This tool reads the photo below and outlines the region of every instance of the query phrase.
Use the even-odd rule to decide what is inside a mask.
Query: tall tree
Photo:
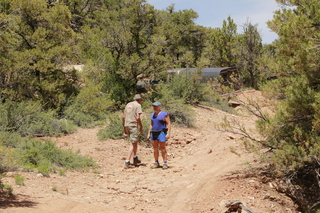
[[[147,4],[145,0],[121,0],[117,1],[111,0],[101,1],[102,6],[98,8],[94,7],[95,10],[86,16],[81,31],[83,38],[80,44],[85,56],[82,60],[91,63],[91,71],[95,70],[94,76],[98,76],[95,80],[99,83],[104,82],[103,92],[111,94],[112,99],[117,100],[117,103],[122,104],[129,99],[131,100],[134,93],[136,93],[136,84],[139,76],[147,76],[157,65],[161,60],[157,53],[159,48],[154,44],[152,36],[155,34],[154,29],[156,25],[155,20],[155,10],[151,5]],[[92,71],[87,74],[93,74]]]
[[[319,175],[313,168],[319,168],[318,160],[320,156],[320,130],[319,126],[320,92],[320,59],[319,55],[320,21],[319,17],[320,3],[318,0],[278,0],[276,1],[284,6],[289,6],[275,12],[274,19],[268,23],[269,27],[279,35],[279,39],[274,44],[277,48],[276,52],[275,63],[269,66],[270,72],[276,73],[277,79],[267,83],[266,87],[273,98],[274,97],[278,98],[279,102],[276,106],[277,111],[274,117],[267,122],[265,122],[261,132],[265,135],[269,142],[269,145],[275,150],[272,158],[274,165],[287,175],[287,183],[289,183],[291,189],[295,187],[291,184],[301,185],[294,190],[300,194],[292,194],[307,213],[315,207],[320,208],[314,203],[318,202],[319,195],[319,187],[313,187],[311,193],[309,193],[310,187],[309,183],[318,186],[317,179]]]
[[[292,145],[309,143],[307,142],[312,135],[318,137],[318,132],[312,124],[317,113],[314,108],[317,104],[316,96],[319,92],[320,79],[318,41],[320,31],[318,26],[319,22],[317,11],[320,7],[319,1],[308,1],[308,3],[304,1],[277,1],[280,3],[291,6],[296,6],[289,9],[279,10],[275,12],[274,20],[269,22],[269,26],[278,33],[280,39],[276,42],[277,52],[275,66],[270,66],[269,69],[277,74],[278,79],[269,83],[268,87],[274,96],[284,100],[280,104],[278,114],[282,116],[276,116],[274,127],[280,134],[272,135],[277,137],[278,145],[281,145],[280,141],[284,140]],[[311,149],[309,147],[303,150],[304,155],[308,155]],[[287,131],[288,127],[292,128],[292,131]]]
[[[243,34],[239,35],[239,39],[237,47],[239,51],[238,55],[239,54],[237,58],[239,58],[237,65],[241,78],[242,83],[246,86],[258,89],[258,84],[260,80],[261,76],[258,67],[262,51],[262,40],[257,28],[257,26],[247,22],[243,27]]]
[[[204,47],[204,43],[205,33],[203,28],[195,25],[194,20],[199,16],[196,12],[191,9],[189,10],[183,10],[175,11],[174,5],[172,5],[167,7],[167,9],[159,12],[157,18],[157,22],[159,27],[158,31],[158,35],[160,35],[163,40],[162,45],[163,50],[162,54],[169,56],[171,60],[171,68],[190,67],[196,67],[198,59],[201,57]]]
[[[111,69],[107,70],[106,82],[108,82],[105,87],[109,90],[112,90],[115,100],[126,100],[136,92],[134,89],[137,82],[138,76],[148,73],[153,55],[150,51],[149,46],[152,42],[152,35],[154,34],[155,18],[154,9],[143,0],[136,0],[132,1],[126,0],[122,0],[112,6],[112,10],[108,10],[108,14],[103,25],[105,34],[102,38],[104,39],[104,47],[108,49],[113,57],[114,65]],[[112,85],[122,89],[117,91],[110,87]]]
[[[224,20],[221,28],[210,29],[208,36],[208,42],[206,50],[206,54],[210,61],[210,65],[216,67],[232,67],[236,65],[237,61],[236,53],[235,53],[237,37],[237,26],[234,22],[230,16],[225,20]]]
[[[8,1],[12,12],[8,14],[2,13],[4,23],[10,22],[10,25],[6,25],[5,29],[2,33],[1,38],[4,39],[11,37],[10,42],[6,44],[6,56],[0,58],[4,63],[0,62],[2,81],[2,96],[13,98],[18,101],[26,99],[39,100],[48,107],[59,108],[60,105],[65,103],[67,97],[74,93],[77,80],[77,76],[71,71],[67,71],[63,70],[63,66],[67,64],[76,57],[78,52],[76,46],[75,34],[70,26],[71,13],[65,5],[57,5],[48,9],[46,2],[41,0],[20,1],[14,0]]]

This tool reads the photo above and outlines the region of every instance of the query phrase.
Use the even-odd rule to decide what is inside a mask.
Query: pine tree
[[[79,52],[76,46],[76,35],[70,26],[71,13],[65,5],[58,5],[48,8],[46,2],[41,0],[19,1],[8,1],[12,12],[6,14],[2,13],[5,22],[11,22],[5,29],[1,37],[5,39],[11,36],[10,42],[6,44],[6,55],[1,57],[2,65],[5,69],[1,69],[1,74],[3,77],[2,85],[4,89],[2,95],[5,98],[14,98],[15,101],[30,100],[39,100],[48,108],[58,108],[66,102],[66,98],[76,92],[77,78],[74,71],[64,70],[63,67],[75,59]]]
[[[276,74],[277,79],[267,83],[265,87],[269,93],[270,96],[278,99],[278,104],[275,106],[277,110],[275,116],[267,122],[265,122],[261,132],[265,135],[274,151],[271,160],[277,171],[281,171],[290,189],[295,190],[288,190],[291,196],[295,197],[302,208],[307,212],[317,209],[317,204],[319,196],[319,186],[316,182],[320,175],[315,171],[319,170],[320,144],[319,118],[320,76],[319,51],[320,21],[319,17],[320,3],[318,0],[312,0],[308,1],[300,0],[276,0],[281,4],[289,7],[276,11],[273,20],[268,23],[271,29],[275,31],[279,35],[279,39],[274,44],[276,48],[275,61],[269,66],[270,72]]]

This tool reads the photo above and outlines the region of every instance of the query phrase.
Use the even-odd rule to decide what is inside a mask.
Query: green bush
[[[194,127],[195,121],[195,115],[193,110],[187,105],[183,104],[181,100],[180,101],[176,100],[177,101],[172,101],[162,104],[164,105],[162,110],[167,112],[169,115],[172,123],[179,126]]]
[[[147,147],[151,146],[150,140],[147,137],[150,124],[150,118],[149,116],[146,118],[143,117],[142,119],[143,131],[142,135],[140,135],[139,140],[140,144],[143,146]]]
[[[0,145],[2,145],[8,147],[17,147],[21,142],[22,141],[21,138],[20,134],[15,132],[11,133],[12,132],[1,132],[0,130]]]
[[[12,196],[13,189],[10,185],[4,184],[3,183],[0,178],[0,195],[3,195]]]
[[[57,147],[55,143],[54,143],[49,140],[42,142],[41,140],[34,138],[36,139],[26,140],[21,146],[20,156],[22,161],[25,166],[32,167],[40,169],[42,173],[47,173],[53,169],[55,165],[69,169],[81,169],[92,166],[96,166],[95,162],[90,158],[79,155],[79,153],[74,153],[70,150],[66,151],[67,150],[62,150]]]
[[[100,129],[98,133],[98,137],[101,141],[109,139],[117,139],[122,138],[124,137],[123,132],[123,122],[122,117],[117,114],[109,114],[107,120],[107,127],[104,129]]]
[[[11,147],[7,147],[0,144],[0,173],[1,173],[13,170],[19,167],[19,156],[17,150],[17,149]]]
[[[60,135],[74,132],[76,128],[74,124],[69,121],[65,120],[57,120],[55,111],[51,110],[45,111],[42,109],[42,105],[38,102],[23,102],[19,103],[7,100],[5,103],[0,104],[0,132],[14,132],[18,133],[22,136],[34,135],[51,136],[58,136]]]
[[[65,176],[66,172],[66,170],[64,169],[60,169],[59,168],[58,173],[60,176]]]
[[[15,183],[18,185],[24,185],[25,178],[23,176],[19,175],[18,175],[14,177]]]
[[[207,93],[206,89],[207,85],[200,82],[199,77],[196,73],[192,74],[186,74],[176,75],[167,83],[163,82],[160,84],[154,87],[152,91],[148,93],[148,97],[151,102],[161,100],[166,102],[174,100],[181,100],[185,104],[196,104],[204,100],[204,98]]]
[[[80,106],[72,105],[74,106],[70,106],[65,112],[65,117],[68,119],[72,120],[74,123],[75,124],[80,127],[85,127],[90,128],[94,126],[95,126],[95,124],[96,118],[92,116],[81,111]]]
[[[69,104],[65,109],[63,113],[65,118],[73,121],[77,126],[84,127],[88,127],[90,128],[97,125],[101,123],[101,121],[105,120],[107,116],[107,112],[113,109],[115,104],[113,100],[111,99],[109,94],[101,92],[102,84],[95,85],[91,85],[90,81],[88,81],[88,85],[86,87],[82,88],[78,96],[71,100]]]
[[[217,98],[207,99],[200,103],[201,104],[205,106],[207,106],[215,108],[228,113],[233,114],[237,114],[237,112],[234,108],[230,107],[227,99],[219,98],[221,97],[215,97]]]
[[[52,165],[47,159],[45,160],[40,161],[40,162],[37,167],[38,172],[45,176],[49,176],[50,172],[51,170],[52,172]]]
[[[20,132],[24,137],[24,135],[43,136],[60,136],[71,133],[75,132],[77,128],[72,122],[65,119],[56,120],[54,116],[50,116],[50,114],[46,113],[40,113],[38,117],[35,119],[31,121],[31,120],[25,124],[20,128]]]
[[[172,95],[175,99],[179,99],[183,100],[184,103],[188,104],[192,104],[199,103],[199,101],[202,101],[204,97],[205,91],[204,89],[206,85],[201,83],[199,75],[196,73],[192,73],[194,74],[183,74],[177,75],[172,78],[170,82],[167,86],[168,87],[166,92],[168,95]],[[168,91],[170,90],[171,92]]]

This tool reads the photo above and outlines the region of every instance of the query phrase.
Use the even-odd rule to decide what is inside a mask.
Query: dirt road
[[[221,123],[225,116],[236,118],[245,124],[246,128],[254,130],[254,119],[250,117],[244,117],[231,115],[216,109],[195,107],[196,117],[196,128],[189,128],[173,127],[172,137],[168,143],[169,169],[150,169],[153,159],[152,148],[139,146],[139,157],[142,161],[141,166],[131,169],[123,169],[125,157],[127,153],[128,145],[125,140],[117,140],[99,141],[96,135],[100,128],[88,129],[80,129],[75,133],[67,136],[50,139],[57,142],[58,146],[64,149],[80,150],[81,154],[88,155],[98,162],[101,168],[90,171],[68,171],[64,177],[51,173],[49,178],[33,172],[11,172],[2,181],[13,186],[13,190],[16,200],[0,200],[0,211],[5,213],[18,212],[31,213],[54,212],[74,213],[103,212],[144,212],[149,213],[158,212],[189,213],[212,212],[223,212],[227,210],[224,204],[236,200],[240,200],[257,213],[278,212],[276,213],[295,212],[293,202],[288,198],[276,192],[271,183],[265,177],[252,175],[256,168],[262,165],[257,156],[244,149],[239,135],[218,131],[214,128],[215,124]],[[17,173],[25,177],[25,186],[14,185],[14,177]],[[239,156],[230,151],[230,146],[235,151]]]

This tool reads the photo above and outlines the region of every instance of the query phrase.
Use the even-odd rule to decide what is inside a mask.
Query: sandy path
[[[224,112],[215,109],[195,108],[197,128],[192,129],[177,127],[173,127],[172,136],[168,144],[168,153],[173,153],[174,157],[169,160],[169,169],[165,170],[159,169],[150,169],[153,159],[152,148],[139,146],[139,156],[143,164],[139,167],[127,170],[123,169],[124,159],[127,152],[127,142],[123,140],[117,140],[99,141],[96,135],[98,128],[90,129],[81,129],[74,134],[58,138],[53,138],[61,148],[76,150],[80,150],[81,154],[91,155],[101,167],[96,171],[68,171],[65,177],[52,173],[48,178],[32,172],[27,173],[15,172],[2,180],[6,183],[10,184],[14,187],[15,200],[0,200],[0,211],[8,213],[15,212],[71,212],[83,213],[92,212],[172,212],[176,213],[183,212],[197,213],[202,212],[223,212],[227,210],[223,204],[235,200],[241,200],[257,213],[278,212],[295,212],[294,207],[291,200],[278,193],[267,183],[261,183],[260,177],[245,177],[241,171],[254,168],[259,162],[254,155],[244,149],[238,135],[233,135],[229,133],[220,132],[214,129],[214,124],[222,122],[224,116],[232,116]],[[13,177],[18,174],[24,175],[26,186],[15,186]],[[254,127],[252,118],[242,118],[248,128]],[[240,156],[230,153],[230,147],[235,147]],[[56,191],[51,190],[54,185]]]

